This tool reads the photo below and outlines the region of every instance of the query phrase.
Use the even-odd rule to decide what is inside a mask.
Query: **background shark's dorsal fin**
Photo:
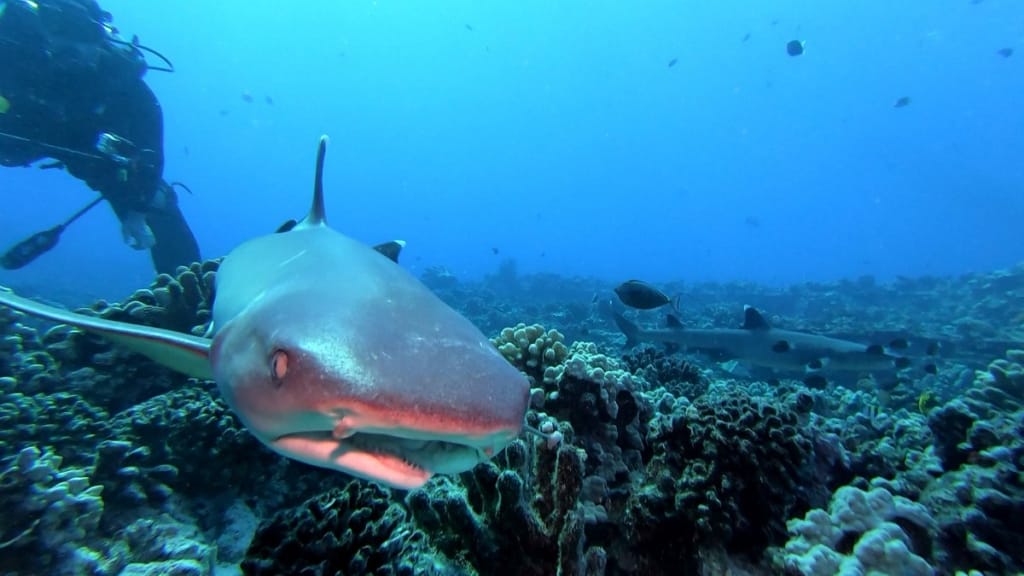
[[[748,305],[744,307],[744,322],[742,326],[743,329],[752,330],[765,330],[770,329],[770,325],[756,308]]]
[[[683,329],[684,325],[678,317],[672,314],[668,314],[666,319],[666,323],[668,328],[677,329]]]
[[[310,211],[306,217],[293,228],[296,229],[304,229],[316,227],[323,227],[327,225],[324,205],[323,184],[323,170],[328,136],[322,135],[319,142],[316,164],[313,199]]]

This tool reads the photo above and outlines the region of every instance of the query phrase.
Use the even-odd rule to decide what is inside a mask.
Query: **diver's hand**
[[[156,244],[156,239],[152,231],[146,222],[144,214],[136,211],[130,211],[122,217],[121,221],[122,227],[122,232],[125,243],[137,250],[147,250],[151,248]]]

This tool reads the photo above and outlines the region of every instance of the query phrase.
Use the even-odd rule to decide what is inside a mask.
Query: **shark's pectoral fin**
[[[811,373],[819,371],[824,369],[828,365],[829,361],[829,357],[824,357],[822,358],[817,358],[810,361],[805,365],[805,372]]]
[[[286,221],[276,229],[275,233],[285,233],[290,231],[295,228],[298,223],[299,222],[293,219],[290,219]]]
[[[0,304],[36,317],[73,326],[105,338],[132,351],[139,353],[166,367],[193,377],[210,380],[212,375],[209,359],[210,340],[173,331],[91,317],[43,304],[18,296],[5,288],[0,288]]]
[[[143,355],[166,367],[191,377],[204,380],[214,380],[209,358],[210,340],[186,334],[156,328],[104,321],[113,325],[106,327],[98,327],[73,324],[85,330],[97,334],[125,348]]]
[[[407,243],[402,240],[394,240],[380,244],[373,247],[374,250],[392,260],[393,262],[398,263],[400,253]]]

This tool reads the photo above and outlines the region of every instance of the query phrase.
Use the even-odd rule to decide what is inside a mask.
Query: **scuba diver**
[[[101,195],[64,223],[26,239],[0,257],[0,265],[9,269],[20,268],[55,246],[64,228],[104,199],[119,218],[126,243],[137,250],[149,249],[156,272],[174,273],[177,267],[201,260],[198,245],[179,208],[175,186],[163,180],[163,117],[160,103],[142,77],[147,70],[173,71],[173,66],[162,55],[139,44],[136,37],[130,42],[119,39],[108,12],[103,11],[95,0],[0,0],[0,166],[30,166],[45,159],[53,159],[39,168],[63,168]],[[144,51],[165,60],[167,67],[148,66]]]

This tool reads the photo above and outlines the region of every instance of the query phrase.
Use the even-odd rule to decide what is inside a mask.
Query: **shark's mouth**
[[[347,449],[353,449],[381,455],[399,457],[408,464],[431,472],[445,474],[465,471],[484,459],[477,448],[463,444],[437,439],[414,439],[375,433],[356,433],[340,443]]]
[[[358,432],[339,440],[331,431],[294,433],[281,436],[271,442],[276,449],[294,458],[319,466],[339,469],[364,478],[384,482],[400,488],[414,488],[420,486],[433,475],[457,473],[468,470],[487,457],[476,447],[448,440],[410,438],[380,433]]]

